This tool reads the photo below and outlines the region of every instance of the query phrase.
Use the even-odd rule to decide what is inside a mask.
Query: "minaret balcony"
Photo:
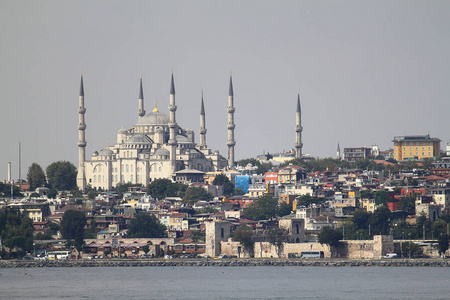
[[[200,135],[201,134],[206,134],[207,130],[208,129],[202,128],[199,130]]]
[[[229,112],[227,113],[234,113],[235,112],[235,108],[233,107],[228,107],[227,111]]]
[[[86,108],[80,107],[78,111],[80,114],[84,114],[86,112]]]
[[[169,105],[168,109],[169,107],[169,111],[176,111],[177,110],[177,106],[175,105]]]
[[[227,146],[232,147],[230,146],[235,146],[236,144],[237,143],[233,140],[231,141],[227,141]]]
[[[235,129],[236,125],[235,127],[235,124],[228,124],[227,127],[228,130],[232,130]]]
[[[78,127],[79,130],[85,130],[86,128],[86,124],[79,124]]]
[[[86,147],[87,143],[84,141],[79,141],[78,143],[78,147]]]

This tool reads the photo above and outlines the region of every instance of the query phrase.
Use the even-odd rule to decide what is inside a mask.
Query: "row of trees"
[[[16,209],[4,208],[0,210],[0,236],[3,247],[0,248],[0,257],[5,258],[18,257],[22,256],[27,252],[33,250],[33,233],[34,229],[32,220],[22,214]]]
[[[67,161],[58,161],[49,165],[46,169],[46,174],[38,163],[34,163],[29,167],[27,175],[27,181],[29,182],[31,191],[39,187],[47,185],[51,188],[59,191],[62,190],[72,190],[77,188],[76,183],[77,171],[75,166],[71,163]]]

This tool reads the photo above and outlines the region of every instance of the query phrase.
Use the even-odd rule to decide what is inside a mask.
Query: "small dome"
[[[113,151],[109,149],[104,149],[100,151],[98,155],[103,156],[111,156],[113,153]]]
[[[99,153],[96,151],[94,151],[92,155],[93,156],[97,156]]]
[[[164,148],[159,148],[161,149],[156,150],[154,154],[154,156],[170,156],[170,151]]]
[[[119,129],[118,133],[124,134],[128,132],[127,131],[123,126],[121,127],[123,128]]]
[[[143,134],[137,133],[139,134],[135,134],[131,137],[124,143],[129,144],[140,144],[138,145],[152,144],[153,142],[149,137]]]

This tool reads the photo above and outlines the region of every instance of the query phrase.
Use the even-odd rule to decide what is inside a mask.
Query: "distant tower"
[[[203,94],[203,90],[202,92],[201,102],[200,121],[200,128],[199,132],[200,136],[200,147],[201,149],[205,149],[207,148],[206,141],[206,131],[207,133],[206,124],[206,119],[204,105]]]
[[[336,157],[337,160],[341,160],[341,156],[340,145],[338,141],[338,143]]]
[[[299,91],[298,93],[297,105],[296,116],[296,129],[295,127],[296,134],[295,153],[295,158],[301,158],[302,156],[302,147],[303,145],[301,137],[302,132],[301,117],[301,111],[300,100]]]
[[[174,172],[176,171],[176,149],[177,145],[176,134],[177,129],[176,116],[176,112],[177,108],[175,104],[175,89],[174,85],[173,70],[172,73],[171,79],[170,96],[170,100],[169,109],[170,113],[169,128],[169,139],[168,143],[170,147],[170,151],[171,171]]]
[[[77,182],[78,188],[82,191],[84,191],[86,187],[85,166],[85,146],[86,148],[85,132],[86,126],[84,117],[86,110],[84,106],[84,92],[83,79],[83,75],[81,75],[80,91],[79,96],[79,110],[78,108],[79,116],[79,122],[78,126],[79,134],[79,139],[78,143],[79,151],[79,162],[77,178]]]
[[[144,103],[143,91],[142,80],[142,73],[140,76],[140,84],[139,99],[139,103],[138,114],[139,118],[145,116]]]
[[[234,120],[234,114],[235,110],[234,105],[234,97],[232,81],[232,76],[230,75],[229,91],[228,100],[228,122],[227,126],[228,132],[228,138],[227,142],[228,150],[228,167],[233,168],[235,164],[234,157],[234,147],[236,143],[234,139],[234,131],[235,127]]]

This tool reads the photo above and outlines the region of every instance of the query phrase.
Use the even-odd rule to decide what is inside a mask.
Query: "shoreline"
[[[318,267],[450,267],[450,260],[440,259],[408,259],[354,260],[325,259],[317,260],[293,259],[222,259],[218,260],[208,259],[182,259],[160,260],[155,259],[145,260],[121,259],[108,259],[86,260],[79,260],[38,261],[0,260],[0,268],[28,268],[51,267],[153,267],[227,267],[225,266],[236,267],[269,266],[278,266],[309,267],[313,266]]]

